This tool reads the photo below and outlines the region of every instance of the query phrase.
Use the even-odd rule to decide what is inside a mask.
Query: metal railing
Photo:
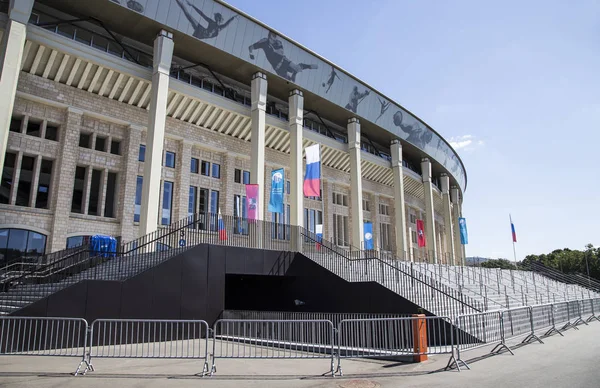
[[[21,356],[43,356],[66,357],[77,357],[81,360],[74,374],[77,375],[83,365],[89,366],[85,358],[87,344],[88,324],[86,320],[79,318],[22,317],[0,317],[0,355]]]
[[[309,359],[321,358],[330,360],[330,374],[334,375],[334,359],[335,355],[334,348],[335,335],[333,323],[327,320],[219,320],[214,325],[213,334],[214,334],[211,375],[216,372],[215,360],[219,358],[299,359]]]
[[[403,356],[414,356],[436,354],[452,354],[451,361],[454,357],[454,337],[452,321],[449,317],[423,317],[360,319],[352,319],[342,320],[338,326],[337,355],[337,372],[342,376],[341,358],[389,358]],[[426,333],[426,338],[421,338],[422,333]]]
[[[83,374],[94,370],[93,359],[102,358],[133,359],[186,359],[202,361],[202,376],[216,374],[217,359],[229,358],[244,359],[329,359],[329,375],[342,374],[341,360],[348,358],[385,358],[412,357],[422,361],[421,356],[450,354],[446,369],[464,367],[471,369],[462,357],[466,351],[486,346],[494,346],[491,352],[498,353],[503,350],[515,355],[508,342],[524,337],[521,343],[528,343],[534,340],[544,344],[537,333],[547,336],[566,330],[599,318],[595,313],[600,305],[600,298],[539,305],[461,315],[455,318],[418,316],[395,318],[373,318],[343,319],[335,326],[330,320],[320,319],[223,319],[216,322],[211,330],[205,321],[189,320],[99,319],[90,325],[82,318],[0,317],[0,355],[76,357],[81,359],[74,375]]]
[[[201,376],[209,373],[208,367],[209,329],[207,322],[202,320],[149,320],[127,319],[98,319],[93,322],[91,326],[88,358],[87,359],[88,366],[85,370],[84,375],[88,370],[95,371],[92,362],[92,358],[141,358],[164,359],[193,359],[204,360]]]

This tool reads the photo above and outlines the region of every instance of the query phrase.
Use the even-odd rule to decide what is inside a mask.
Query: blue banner
[[[459,217],[459,226],[460,234],[461,244],[464,245],[468,244],[468,236],[466,223],[466,219],[461,217],[460,219]]]
[[[278,213],[282,214],[284,211],[284,182],[285,184],[284,175],[284,169],[282,168],[277,170],[272,170],[271,179],[271,187],[270,198],[268,206],[268,211],[274,213]]]
[[[372,223],[368,222],[364,222],[364,249],[366,250],[370,250],[374,249]]]

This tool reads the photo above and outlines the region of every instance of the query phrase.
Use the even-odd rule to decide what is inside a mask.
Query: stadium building
[[[218,233],[219,214],[236,219],[247,219],[246,184],[258,184],[256,218],[270,222],[269,237],[290,240],[288,225],[300,225],[338,246],[393,252],[399,259],[459,264],[465,260],[457,226],[468,178],[460,158],[447,141],[414,114],[326,59],[225,3],[213,0],[13,0],[0,2],[2,37],[0,95],[0,257],[6,263],[29,259],[86,243],[91,235],[111,235],[124,244],[188,217],[197,217],[200,232]],[[304,197],[305,148],[320,145],[320,196]],[[284,168],[283,212],[269,212],[272,171]],[[229,236],[247,236],[249,224],[225,224]],[[426,248],[418,248],[418,232],[425,233]]]

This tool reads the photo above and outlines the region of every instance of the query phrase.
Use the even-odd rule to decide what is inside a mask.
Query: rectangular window
[[[391,225],[386,223],[380,223],[380,248],[385,251],[391,251],[390,234]]]
[[[9,204],[10,200],[10,195],[13,184],[14,173],[14,169],[16,162],[16,154],[7,152],[5,155],[4,165],[1,178],[0,187],[0,203],[5,204]]]
[[[413,244],[417,244],[417,233],[416,231],[412,231],[411,234],[411,239]]]
[[[218,225],[217,224],[219,207],[219,191],[214,190],[210,192],[210,204],[211,222],[210,220],[211,226],[211,231],[217,231],[217,230]]]
[[[39,174],[38,187],[35,206],[37,208],[42,208],[47,209],[48,207],[49,192],[51,180],[52,173],[53,161],[45,159],[42,159],[41,166]]]
[[[198,225],[201,230],[206,230],[207,226],[207,222],[206,219],[209,208],[208,206],[209,196],[209,190],[204,188],[200,188],[199,193],[199,199],[198,210],[200,214],[199,221],[199,225]]]
[[[195,158],[191,158],[191,173],[196,173],[196,175],[199,171],[199,159]]]
[[[21,168],[17,190],[16,206],[29,206],[29,202],[31,194],[32,185],[33,179],[33,173],[35,162],[35,158],[30,156],[22,156]]]
[[[248,224],[246,210],[246,196],[234,195],[234,203],[233,214],[235,219],[234,222],[234,234],[248,235]]]
[[[349,232],[348,227],[348,216],[341,215],[337,214],[333,214],[333,229],[334,241],[336,245],[341,246],[349,246],[349,241],[348,236]]]
[[[91,176],[91,181],[89,197],[88,210],[88,214],[98,216],[100,215],[100,204],[99,204],[102,179],[102,171],[100,170],[93,169]]]
[[[28,122],[26,130],[26,134],[31,136],[40,137],[41,135],[41,122],[40,122],[30,119]]]
[[[389,205],[380,203],[379,206],[379,213],[382,215],[389,216]]]
[[[290,217],[289,214],[290,210],[290,206],[288,204],[287,207],[284,207],[284,211],[282,214],[278,213],[272,213],[272,224],[271,228],[272,232],[272,238],[282,240],[290,240],[290,232],[289,221]]]
[[[173,183],[168,181],[163,181],[163,199],[161,219],[161,225],[170,225],[171,223],[172,210],[173,190]]]
[[[210,162],[204,161],[202,161],[201,164],[201,174],[205,176],[210,176]]]
[[[134,216],[134,222],[140,222],[141,207],[142,199],[142,198],[143,176],[137,176],[136,187],[135,201]]]
[[[58,127],[54,125],[48,124],[47,123],[45,135],[45,139],[54,141],[58,141]]]
[[[71,212],[78,213],[83,213],[83,199],[85,188],[86,167],[77,166],[76,168],[74,184],[72,200],[72,205]]]
[[[243,171],[243,184],[250,184],[250,180],[251,176],[250,175],[250,171]]]
[[[334,192],[332,196],[333,202],[334,204],[344,206],[348,206],[348,196],[344,194]]]
[[[165,154],[165,164],[164,164],[166,167],[173,168],[175,167],[175,156],[176,156],[174,152],[166,151]]]
[[[146,146],[141,144],[140,143],[139,150],[138,161],[143,162],[145,161],[145,154]]]
[[[287,180],[286,183],[286,191],[287,195],[290,195],[291,191],[291,184],[289,180]]]
[[[234,172],[234,182],[237,183],[241,183],[241,170],[239,169],[235,169]]]
[[[111,142],[110,153],[116,155],[120,155],[120,141],[112,139]]]
[[[108,172],[107,181],[106,195],[105,202],[104,217],[115,218],[115,201],[117,189],[117,174],[112,172]]]
[[[363,198],[362,206],[362,210],[365,211],[370,211],[370,202],[368,200],[364,199]]]
[[[96,151],[100,151],[105,152],[106,150],[107,139],[106,137],[96,136],[95,149]]]
[[[91,148],[91,135],[87,133],[82,133],[84,132],[80,133],[79,142],[79,147],[88,148],[88,149]]]
[[[188,211],[188,217],[190,218],[194,216],[196,211],[197,205],[197,187],[195,186],[190,186],[189,190]]]
[[[22,127],[22,123],[23,119],[18,117],[12,117],[10,124],[9,130],[12,132],[14,132],[21,133]]]
[[[410,219],[410,223],[415,224],[416,224],[416,215],[412,214],[411,213],[409,217]]]
[[[213,163],[212,166],[212,177],[215,178],[220,179],[220,165],[215,163]]]

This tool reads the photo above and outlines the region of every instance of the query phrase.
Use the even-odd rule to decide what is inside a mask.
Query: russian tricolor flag
[[[320,179],[321,173],[320,150],[320,144],[315,144],[305,149],[306,161],[306,170],[303,187],[304,196],[309,197],[320,197]]]
[[[514,225],[512,221],[512,217],[510,216],[509,215],[510,219],[512,235],[513,242],[517,242],[516,232],[515,229]]]

